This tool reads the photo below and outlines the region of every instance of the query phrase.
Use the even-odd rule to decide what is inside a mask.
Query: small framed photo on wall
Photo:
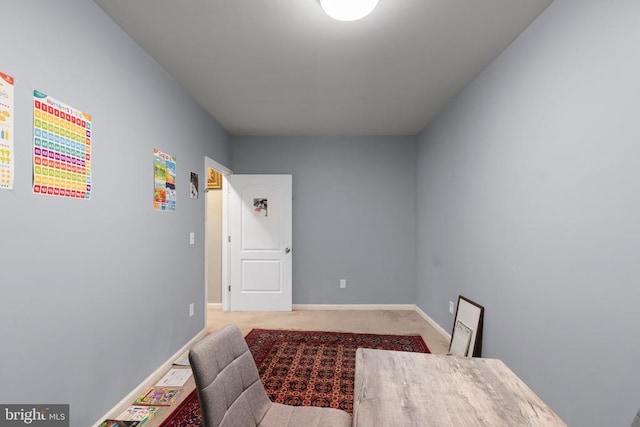
[[[218,189],[222,188],[222,174],[219,172],[211,168],[208,168],[207,190],[214,189]]]

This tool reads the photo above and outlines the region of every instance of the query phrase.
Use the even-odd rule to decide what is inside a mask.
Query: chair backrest
[[[218,331],[206,336],[192,347],[189,353],[189,359],[193,372],[205,427],[232,426],[256,426],[262,419],[272,404],[267,395],[261,382],[256,365],[242,334],[236,325],[228,325]]]

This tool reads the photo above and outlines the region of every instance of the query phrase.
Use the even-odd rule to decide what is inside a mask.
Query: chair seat
[[[347,412],[330,408],[290,406],[271,402],[261,381],[254,359],[240,330],[236,325],[228,325],[221,329],[207,336],[193,346],[189,353],[189,357],[200,402],[203,424],[210,427],[351,427],[351,417]]]
[[[351,416],[344,411],[336,409],[304,406],[293,406],[276,403],[273,403],[268,411],[258,426],[259,427],[350,427],[352,424]]]

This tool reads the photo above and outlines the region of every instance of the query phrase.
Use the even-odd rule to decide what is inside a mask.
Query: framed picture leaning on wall
[[[461,356],[466,356],[481,357],[484,307],[465,297],[459,294],[457,307],[453,326],[452,335],[449,351],[449,354]],[[468,339],[468,345],[465,344]]]
[[[449,351],[448,355],[468,357],[469,351],[471,341],[471,337],[473,332],[472,329],[459,320],[457,320],[454,325],[454,328]]]

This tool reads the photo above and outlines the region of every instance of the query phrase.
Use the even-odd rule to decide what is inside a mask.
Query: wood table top
[[[357,349],[354,397],[353,425],[365,427],[378,426],[492,426],[567,426],[564,422],[521,380],[499,359],[458,357],[419,353],[366,349]]]

